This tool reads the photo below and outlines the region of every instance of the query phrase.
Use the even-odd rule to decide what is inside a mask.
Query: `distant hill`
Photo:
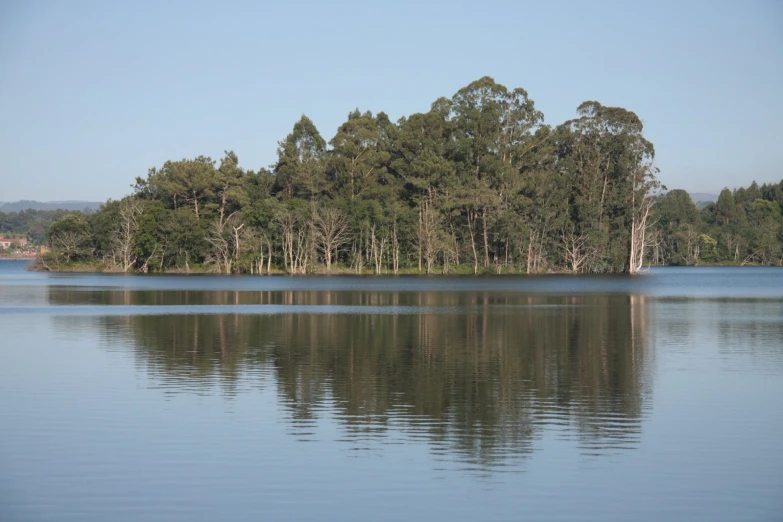
[[[718,198],[718,195],[706,193],[690,193],[689,195],[698,208],[702,208],[706,206],[712,202],[716,202]]]
[[[39,210],[56,210],[60,209],[64,210],[81,211],[87,210],[92,211],[97,210],[102,203],[100,202],[80,201],[76,200],[43,202],[28,200],[21,200],[23,201],[0,203],[0,212],[17,212],[28,209]]]

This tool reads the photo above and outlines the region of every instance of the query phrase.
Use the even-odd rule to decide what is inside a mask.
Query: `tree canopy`
[[[535,273],[557,271],[580,273],[638,272],[644,263],[753,262],[768,264],[781,262],[781,186],[756,185],[733,192],[724,191],[717,203],[699,212],[683,191],[664,192],[657,181],[654,146],[645,138],[642,120],[632,111],[587,100],[577,108],[575,118],[555,126],[544,124],[544,116],[523,88],[509,89],[486,76],[433,103],[430,110],[391,121],[385,113],[353,110],[328,142],[304,114],[277,147],[278,159],[270,168],[246,169],[232,150],[218,160],[203,156],[168,161],[135,180],[134,192],[120,201],[108,201],[95,215],[59,218],[49,229],[50,254],[46,266],[64,268],[75,262],[99,263],[108,269],[131,271],[188,271],[198,267],[228,273],[268,273],[274,270],[295,273],[350,271],[359,273],[440,272]]]

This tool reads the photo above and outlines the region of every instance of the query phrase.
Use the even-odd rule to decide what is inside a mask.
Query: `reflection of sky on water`
[[[645,274],[661,278],[659,291],[598,293],[577,277],[551,278],[553,292],[520,290],[522,282],[476,291],[475,280],[422,278],[402,291],[378,291],[378,279],[332,278],[133,277],[84,275],[0,274],[0,451],[0,514],[12,519],[107,520],[321,519],[378,521],[423,518],[458,520],[555,519],[646,520],[770,520],[780,513],[783,479],[779,435],[783,430],[783,413],[776,398],[783,394],[783,309],[775,270],[670,270]],[[321,291],[241,290],[246,285],[269,285],[273,281],[330,287]],[[215,290],[120,289],[115,281],[146,285],[215,285]],[[613,288],[639,284],[640,278],[620,278]],[[576,287],[570,294],[559,290],[562,281]]]

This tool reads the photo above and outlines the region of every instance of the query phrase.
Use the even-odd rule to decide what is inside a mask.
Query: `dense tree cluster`
[[[305,115],[279,145],[277,162],[271,168],[254,171],[241,168],[236,154],[228,151],[219,162],[205,156],[167,162],[136,181],[134,193],[119,201],[110,201],[91,217],[73,213],[55,222],[48,233],[53,252],[44,262],[54,270],[78,261],[100,262],[110,269],[126,271],[186,271],[207,266],[224,273],[263,273],[276,270],[299,274],[335,270],[378,273],[419,272],[637,272],[656,242],[651,229],[653,200],[658,191],[653,145],[644,138],[642,121],[632,112],[591,101],[581,104],[574,119],[557,126],[548,126],[524,89],[508,89],[486,76],[459,90],[453,97],[436,99],[429,111],[390,121],[387,114],[353,111],[328,143]]]
[[[54,221],[72,212],[65,210],[41,210],[25,209],[17,212],[0,212],[0,236],[25,237],[32,245],[42,245],[46,243],[47,231]]]
[[[740,188],[734,191],[723,189],[716,203],[711,203],[699,210],[685,191],[673,190],[660,197],[653,209],[657,221],[650,255],[655,263],[692,265],[709,263],[740,264],[783,265],[783,181],[777,184],[766,184],[759,186],[755,181],[747,188]]]

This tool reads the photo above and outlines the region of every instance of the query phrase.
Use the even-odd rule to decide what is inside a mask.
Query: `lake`
[[[225,276],[150,276],[30,273],[20,261],[0,261],[0,520],[7,521],[384,521],[609,520],[766,521],[783,519],[783,268],[655,268],[641,276],[345,277]]]

